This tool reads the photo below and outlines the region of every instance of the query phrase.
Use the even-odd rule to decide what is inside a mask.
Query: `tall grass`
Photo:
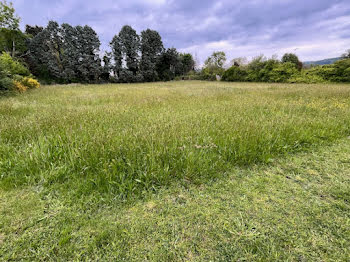
[[[79,196],[98,192],[119,198],[142,194],[177,181],[181,182],[188,181],[195,183],[221,176],[235,165],[247,165],[258,162],[269,163],[277,156],[294,152],[350,135],[350,85],[299,85],[193,82],[175,82],[129,85],[47,86],[24,95],[0,100],[0,186],[7,188],[29,184],[52,190],[64,189]]]

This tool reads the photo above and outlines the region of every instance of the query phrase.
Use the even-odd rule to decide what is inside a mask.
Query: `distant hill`
[[[332,64],[341,59],[341,57],[336,57],[338,58],[332,58],[316,61],[310,61],[304,62],[304,64],[309,65],[325,65]]]

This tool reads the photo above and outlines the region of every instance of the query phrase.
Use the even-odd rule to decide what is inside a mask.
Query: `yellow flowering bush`
[[[36,80],[32,78],[28,77],[24,77],[22,81],[21,80],[22,85],[26,86],[29,89],[36,89],[40,87],[40,83]]]
[[[16,90],[20,92],[25,92],[28,88],[20,82],[16,81],[13,82]]]

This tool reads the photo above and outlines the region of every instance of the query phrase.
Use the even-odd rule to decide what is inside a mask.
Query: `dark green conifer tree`
[[[149,82],[158,80],[158,74],[156,69],[158,57],[160,56],[164,49],[163,44],[161,37],[158,32],[148,29],[141,32],[141,54],[140,69],[143,76],[144,80]]]

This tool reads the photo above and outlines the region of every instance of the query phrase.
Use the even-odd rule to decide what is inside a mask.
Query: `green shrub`
[[[260,82],[292,83],[315,83],[338,82],[350,82],[350,59],[343,59],[333,64],[313,67],[309,69],[304,69],[300,70],[295,63],[289,62],[281,62],[275,59],[267,59],[260,55],[259,57],[255,58],[245,67],[240,67],[234,66],[225,71],[222,80],[225,81],[237,81]],[[210,80],[210,75],[206,69],[202,69],[202,74],[205,80]]]
[[[225,70],[223,68],[219,67],[211,66],[207,66],[209,67],[204,68],[201,73],[201,80],[216,81],[217,79],[216,77],[217,75],[222,76],[224,74]]]
[[[248,73],[247,77],[247,81],[252,82],[262,82],[263,80],[261,78],[260,72],[263,70],[266,64],[266,58],[263,56],[258,56],[251,61],[247,67],[247,71]]]
[[[189,72],[184,78],[184,80],[201,80],[201,76],[200,72],[197,72],[193,70]]]
[[[27,68],[19,62],[14,60],[10,55],[6,53],[2,53],[0,56],[0,88],[1,96],[2,94],[14,91],[20,92],[24,92],[28,89],[37,88],[41,86],[38,81],[30,77],[31,74]]]
[[[15,81],[22,82],[24,78],[23,76],[19,75],[12,75],[11,78]]]
[[[274,72],[272,71],[279,67],[280,63],[278,60],[272,59],[268,59],[270,60],[265,61],[262,63],[262,67],[258,73],[257,71],[258,78],[260,82],[282,82],[275,79],[276,77]]]
[[[8,72],[11,75],[30,76],[30,73],[28,69],[23,65],[19,62],[14,60],[8,53],[4,52],[0,55],[0,63]]]
[[[289,79],[294,75],[298,74],[299,72],[295,65],[296,64],[294,64],[290,62],[285,62],[287,63],[281,63],[275,64],[274,68],[269,72],[269,82],[281,83],[288,82]]]
[[[307,74],[309,78],[318,79],[323,82],[327,81],[334,82],[350,82],[350,59],[345,59],[338,61],[333,64],[329,65],[317,66],[310,69],[306,70],[306,74]]]
[[[225,71],[224,75],[223,73],[222,81],[229,81],[233,82],[238,81],[236,82],[242,81],[246,81],[247,76],[248,74],[246,70],[244,68],[236,66],[232,66],[232,67]]]
[[[28,77],[24,77],[21,82],[21,84],[22,84],[28,88],[29,89],[36,89],[40,87],[40,83],[36,80],[32,78]]]
[[[251,63],[247,66],[247,78],[246,76],[247,81],[252,82],[274,82],[276,81],[270,78],[275,76],[271,75],[273,69],[277,68],[279,66],[280,62],[277,60],[272,58],[267,60],[264,56],[260,56],[255,58],[254,58]]]
[[[322,66],[317,66],[310,69],[306,70],[309,75],[312,75],[320,77],[323,79],[328,80],[333,79],[336,77],[337,73],[334,67],[334,65],[326,65]]]
[[[27,91],[28,88],[20,82],[16,81],[14,81],[14,86],[16,91],[22,93],[26,91]]]
[[[332,65],[331,64],[332,68],[331,74],[329,74],[327,79],[334,82],[350,82],[350,59],[344,59],[336,62]]]
[[[310,84],[319,83],[324,83],[328,82],[321,76],[312,72],[312,70],[302,70],[301,72],[290,77],[287,82],[290,83],[306,83]]]
[[[14,91],[15,87],[14,82],[11,78],[7,77],[3,77],[5,78],[0,78],[0,91],[1,93],[10,91]]]

